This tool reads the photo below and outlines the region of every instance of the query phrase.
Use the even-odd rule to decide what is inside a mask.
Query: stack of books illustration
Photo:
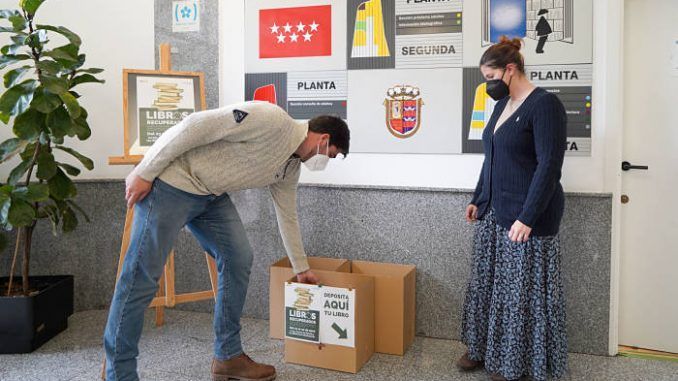
[[[185,90],[178,88],[177,83],[169,83],[159,82],[155,84],[152,87],[158,90],[157,98],[154,101],[153,106],[160,110],[176,110],[183,97],[182,97],[181,93]]]

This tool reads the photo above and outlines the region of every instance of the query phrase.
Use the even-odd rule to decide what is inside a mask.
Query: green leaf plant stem
[[[8,245],[8,232],[14,231],[15,242],[9,279],[6,289],[6,295],[30,295],[29,275],[32,237],[38,220],[45,219],[50,221],[53,235],[74,231],[78,224],[78,214],[89,220],[75,201],[77,189],[72,179],[82,171],[74,165],[57,160],[56,152],[88,170],[93,170],[93,161],[65,144],[68,137],[84,141],[90,137],[91,131],[87,121],[88,113],[80,103],[80,94],[73,90],[76,86],[105,82],[95,76],[104,70],[96,68],[83,68],[86,56],[79,51],[82,41],[78,35],[65,27],[37,24],[33,18],[45,0],[20,0],[18,10],[0,10],[0,33],[9,33],[11,42],[0,49],[0,70],[4,72],[3,81],[4,89],[0,95],[0,122],[12,127],[13,137],[0,143],[0,163],[16,163],[5,182],[0,182],[0,226],[5,231],[0,233],[0,251]],[[22,287],[13,287],[13,278],[19,253],[22,259]]]

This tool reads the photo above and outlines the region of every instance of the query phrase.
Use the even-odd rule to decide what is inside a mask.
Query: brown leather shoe
[[[483,365],[483,361],[479,361],[473,360],[469,358],[469,354],[467,351],[457,362],[457,366],[461,369],[465,371],[472,371],[482,367]]]
[[[220,360],[214,359],[212,365],[212,381],[219,381],[238,380],[243,381],[270,381],[276,379],[276,369],[272,366],[257,363],[244,353],[239,356],[228,360]]]

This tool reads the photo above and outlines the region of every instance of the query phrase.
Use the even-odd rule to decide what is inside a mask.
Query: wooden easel
[[[211,290],[179,294],[175,293],[175,280],[174,249],[169,255],[159,282],[159,288],[156,296],[152,301],[149,307],[156,309],[156,326],[162,326],[164,322],[164,308],[173,307],[178,304],[213,299],[217,297],[217,272],[215,260],[207,252],[205,254],[211,285]],[[130,237],[134,214],[134,206],[127,208],[116,277],[116,284],[120,275],[124,261],[130,242]],[[121,156],[113,156],[108,159],[109,165],[136,165],[143,159],[143,155],[129,155],[127,129],[125,127],[125,154]],[[169,44],[160,44],[160,70],[153,73],[171,73],[171,56]],[[126,108],[128,102],[126,89],[123,90],[123,102]],[[204,88],[200,88],[203,100],[202,109],[205,110],[204,97]],[[105,381],[105,358],[101,378]]]

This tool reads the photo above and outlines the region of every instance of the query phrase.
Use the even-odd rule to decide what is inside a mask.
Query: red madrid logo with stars
[[[322,56],[330,56],[332,51],[331,40],[331,5],[324,5],[320,6],[312,6],[288,8],[268,9],[259,10],[259,58],[276,58]]]

